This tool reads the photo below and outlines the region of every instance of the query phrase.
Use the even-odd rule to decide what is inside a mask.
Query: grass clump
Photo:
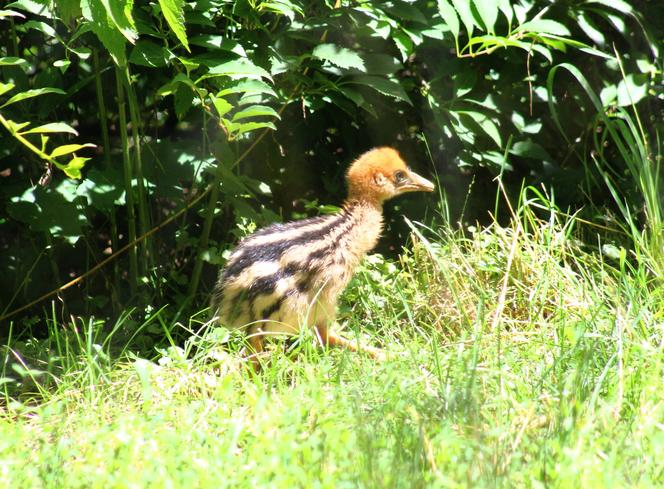
[[[162,350],[158,359],[147,360],[111,347],[106,339],[93,337],[93,326],[52,330],[60,338],[48,376],[34,374],[19,400],[9,388],[35,370],[14,347],[4,351],[5,402],[0,420],[0,485],[7,487],[614,487],[659,487],[664,481],[664,395],[662,391],[663,305],[651,264],[622,249],[615,257],[601,254],[602,242],[592,247],[576,239],[585,224],[562,213],[539,192],[526,190],[510,224],[460,230],[413,225],[413,244],[397,265],[376,255],[367,260],[346,293],[341,315],[347,334],[382,346],[393,354],[382,364],[345,351],[317,351],[306,336],[287,348],[276,348],[260,375],[247,368],[232,338],[220,349],[217,330],[205,331],[181,348],[174,344]],[[29,390],[39,393],[40,403],[29,402]]]

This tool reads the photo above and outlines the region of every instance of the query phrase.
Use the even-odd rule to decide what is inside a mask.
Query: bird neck
[[[343,208],[345,212],[350,215],[354,224],[349,231],[347,236],[350,238],[347,241],[350,253],[353,257],[352,262],[358,263],[367,252],[374,248],[377,243],[383,228],[382,203],[367,200],[350,198],[345,201]]]
[[[383,207],[382,201],[371,199],[361,198],[353,196],[349,196],[343,203],[343,208],[347,211],[352,213],[354,211],[376,211],[382,215]]]

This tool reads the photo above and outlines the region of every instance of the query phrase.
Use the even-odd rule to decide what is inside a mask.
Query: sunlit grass
[[[53,317],[49,352],[39,360],[25,358],[25,342],[3,351],[5,401],[0,424],[0,483],[3,487],[622,487],[661,487],[664,477],[664,392],[662,388],[663,302],[649,279],[652,268],[626,250],[616,259],[601,254],[602,241],[593,247],[576,239],[581,222],[563,214],[538,191],[527,189],[510,225],[460,230],[451,225],[429,227],[413,224],[413,242],[398,264],[370,256],[346,293],[340,316],[347,336],[384,347],[392,355],[382,364],[346,351],[316,349],[307,334],[291,345],[275,344],[260,374],[254,373],[240,353],[242,343],[219,330],[200,330],[205,314],[184,325],[193,341],[163,349],[155,362],[137,358],[110,337],[95,337],[93,323],[60,324]],[[151,325],[171,331],[165,315],[156,314]],[[120,321],[112,330],[117,337],[126,325]]]

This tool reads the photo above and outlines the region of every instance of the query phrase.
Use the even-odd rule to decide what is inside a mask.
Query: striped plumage
[[[212,309],[222,325],[232,329],[242,329],[248,333],[251,344],[256,351],[261,351],[263,335],[277,333],[295,333],[303,326],[314,327],[323,342],[353,348],[352,344],[331,332],[329,328],[334,322],[337,298],[346,286],[359,262],[376,244],[382,230],[382,204],[384,200],[404,192],[419,190],[433,191],[433,184],[409,170],[396,151],[390,148],[377,148],[366,153],[352,164],[347,175],[348,197],[339,213],[282,224],[271,225],[245,238],[232,253],[225,268],[220,274],[213,296]]]

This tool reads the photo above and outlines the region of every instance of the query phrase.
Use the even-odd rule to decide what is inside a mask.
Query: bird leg
[[[249,355],[249,358],[255,371],[259,371],[261,366],[260,367],[259,356],[264,350],[263,344],[264,340],[262,327],[259,325],[253,325],[249,330],[247,338],[251,349],[254,352]]]
[[[362,351],[366,353],[373,358],[381,361],[385,355],[382,349],[366,346],[361,346],[356,343],[345,338],[336,333],[326,326],[318,325],[314,327],[317,335],[322,344],[331,347],[338,347],[347,349],[354,352]]]

